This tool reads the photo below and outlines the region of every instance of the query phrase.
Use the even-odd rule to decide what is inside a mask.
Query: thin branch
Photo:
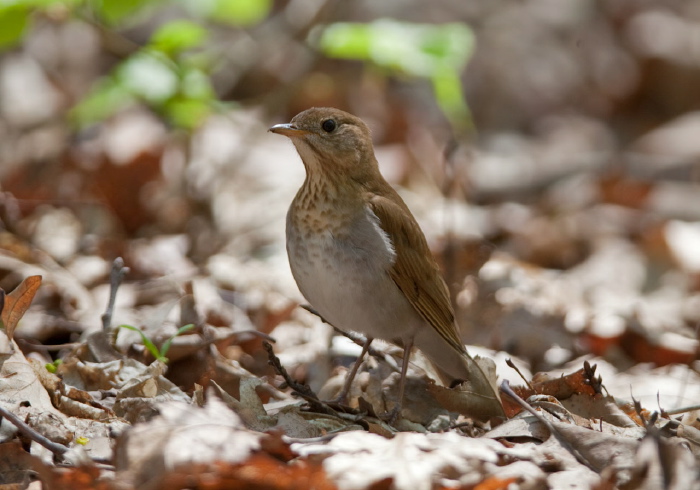
[[[675,415],[689,412],[691,411],[700,410],[700,405],[691,405],[693,406],[684,407],[680,407],[675,409],[667,410],[662,410],[662,414],[665,415]]]
[[[304,304],[299,306],[312,314],[320,318],[325,323],[331,326],[335,332],[349,339],[361,347],[363,347],[366,341],[366,337],[352,332],[346,332],[336,327],[329,322],[317,311],[310,305]],[[395,372],[399,372],[401,370],[396,365],[389,360],[391,356],[370,346],[367,352],[370,355],[375,358],[386,362]]]
[[[263,332],[257,330],[249,329],[248,330],[244,330],[233,332],[229,335],[223,338],[226,339],[234,338],[236,337],[246,335],[250,335],[261,338],[269,342],[273,343],[277,342],[275,338]],[[220,338],[216,341],[221,340]]]
[[[275,355],[271,344],[267,342],[263,341],[263,345],[268,355],[269,363],[278,374],[283,378],[285,382],[292,390],[292,394],[300,397],[309,403],[312,411],[330,415],[337,415],[336,411],[331,408],[325,403],[321,401],[318,397],[307,385],[296,382],[288,373],[281,363],[278,357]]]
[[[531,384],[524,376],[517,366],[513,363],[512,359],[508,358],[506,360],[506,364],[512,369],[516,371],[516,372],[526,384],[526,385],[533,393],[537,393],[533,386]]]
[[[104,332],[108,332],[111,328],[112,317],[115,304],[117,291],[125,275],[129,272],[129,268],[124,266],[124,260],[120,257],[118,257],[114,260],[110,275],[110,294],[108,304],[104,314],[101,317],[103,329]],[[114,335],[116,338],[117,329],[114,329]]]
[[[500,390],[512,398],[515,402],[532,415],[540,422],[545,425],[550,432],[566,450],[570,452],[579,462],[585,465],[594,471],[597,471],[591,463],[576,449],[571,445],[568,441],[550,421],[546,419],[512,390],[507,379],[503,381],[500,386]]]
[[[42,352],[50,352],[59,351],[65,349],[72,349],[82,344],[78,342],[58,344],[44,345],[46,344],[36,343],[22,338],[18,338],[14,340],[24,348]]]
[[[65,446],[54,442],[39,433],[28,425],[13,413],[8,410],[0,404],[0,415],[16,426],[19,431],[30,439],[36,442],[58,456],[64,455],[69,449]]]

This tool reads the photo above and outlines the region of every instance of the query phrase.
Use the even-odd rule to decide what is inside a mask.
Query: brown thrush
[[[341,330],[362,332],[367,339],[360,357],[346,379],[340,398],[345,399],[357,370],[374,337],[387,340],[403,347],[404,353],[397,404],[391,414],[393,419],[400,411],[411,348],[418,347],[437,367],[443,382],[449,384],[470,378],[469,358],[458,334],[448,290],[420,228],[406,204],[379,172],[368,127],[357,117],[334,108],[312,108],[295,116],[290,123],[274,125],[269,131],[287,136],[292,140],[305,166],[306,177],[287,214],[286,241],[291,270],[301,292],[324,319]]]

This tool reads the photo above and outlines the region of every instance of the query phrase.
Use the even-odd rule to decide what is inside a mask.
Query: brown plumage
[[[358,118],[340,110],[329,108],[313,108],[296,115],[290,123],[273,126],[270,131],[290,137],[306,167],[306,178],[292,203],[287,216],[287,247],[291,269],[302,294],[325,319],[340,329],[363,332],[368,338],[363,350],[364,354],[373,338],[381,338],[402,345],[405,349],[398,400],[391,416],[399,413],[411,348],[415,345],[437,366],[445,384],[474,377],[475,368],[458,335],[448,290],[419,225],[402,199],[380,174],[368,127]],[[341,396],[346,397],[362,355],[346,380]]]

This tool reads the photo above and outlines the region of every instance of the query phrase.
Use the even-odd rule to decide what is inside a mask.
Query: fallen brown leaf
[[[11,292],[5,295],[1,318],[5,328],[8,338],[12,341],[14,331],[19,321],[28,309],[42,281],[42,276],[36,275],[25,278],[20,285]]]

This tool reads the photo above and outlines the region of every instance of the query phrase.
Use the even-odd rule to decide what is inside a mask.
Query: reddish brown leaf
[[[647,181],[633,179],[619,173],[615,173],[602,178],[599,182],[599,186],[602,196],[604,202],[610,203],[637,209],[643,209],[653,189],[653,184]]]
[[[107,490],[114,487],[105,479],[100,479],[100,470],[96,467],[87,465],[71,468],[46,468],[51,475],[51,479],[47,479],[47,488],[59,490]]]
[[[560,400],[564,400],[575,394],[586,394],[592,396],[596,394],[595,390],[591,385],[591,378],[585,369],[580,369],[575,372],[568,375],[552,379],[547,379],[540,382],[533,383],[533,387],[538,394],[542,394],[552,396]]]
[[[591,369],[587,366],[565,376],[557,377],[552,379],[545,376],[535,375],[532,381],[531,385],[534,391],[529,388],[523,387],[513,387],[513,389],[521,398],[526,399],[535,394],[545,395],[550,396],[558,400],[565,400],[576,394],[581,394],[590,396],[594,396],[597,394],[595,386],[597,381],[594,377],[595,368]],[[503,398],[504,410],[509,418],[514,416],[522,411],[521,406],[507,396]]]
[[[295,458],[296,456],[289,446],[289,444],[282,439],[283,432],[279,431],[271,431],[261,438],[261,449],[269,455],[274,457],[284,462],[288,462]]]
[[[14,331],[18,323],[29,307],[42,281],[42,276],[30,276],[24,279],[21,284],[10,293],[5,295],[4,306],[2,310],[1,318],[5,328],[7,336],[12,340]]]
[[[644,336],[634,331],[628,330],[622,337],[619,345],[624,351],[628,355],[636,362],[641,363],[651,362],[659,366],[665,366],[671,364],[690,364],[698,357],[696,352],[681,351],[661,345],[657,345]]]
[[[511,484],[517,484],[518,479],[513,477],[505,479],[501,478],[495,477],[490,477],[475,486],[473,490],[504,490],[510,488]]]
[[[254,455],[242,464],[230,464],[223,462],[216,462],[209,464],[196,464],[184,465],[169,471],[161,482],[151,482],[151,488],[163,489],[180,488],[205,488],[209,490],[240,488],[263,490],[298,490],[312,488],[322,490],[332,490],[336,488],[334,484],[327,480],[325,473],[319,463],[301,460],[288,464],[282,462],[263,453],[259,453]]]

